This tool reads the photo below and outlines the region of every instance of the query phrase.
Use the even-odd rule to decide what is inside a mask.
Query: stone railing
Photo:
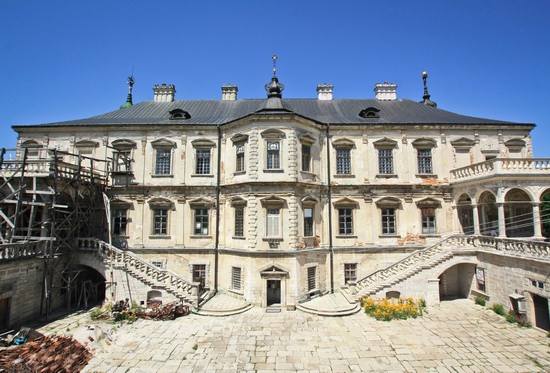
[[[0,245],[0,264],[6,261],[15,260],[33,257],[44,254],[45,252],[47,241],[29,241],[31,242],[19,243],[14,243],[4,244]]]
[[[197,303],[198,291],[198,285],[189,282],[170,270],[160,268],[140,258],[134,253],[117,248],[103,241],[93,238],[78,238],[76,241],[76,249],[82,251],[96,251],[102,258],[110,260],[114,267],[120,268],[145,281],[155,286],[161,287],[180,298],[184,298],[194,304]]]
[[[492,252],[498,255],[508,255],[515,256],[527,259],[544,260],[550,262],[550,243],[537,241],[524,241],[512,239],[506,239],[487,236],[477,236],[455,235],[444,239],[433,245],[427,248],[419,250],[411,254],[397,262],[385,268],[375,271],[362,279],[357,281],[356,288],[358,294],[365,290],[384,283],[391,279],[405,274],[411,270],[427,265],[433,264],[435,258],[442,258],[445,254],[453,255],[455,250],[472,250],[472,254],[476,255],[478,251]]]
[[[451,183],[456,182],[466,181],[474,179],[506,174],[507,175],[525,174],[550,175],[550,159],[544,158],[497,158],[491,160],[452,170],[450,173],[451,177],[450,179]]]
[[[433,245],[427,248],[416,251],[397,262],[383,269],[378,270],[370,274],[362,279],[357,281],[356,287],[358,292],[375,284],[380,283],[420,265],[425,264],[435,257],[441,254],[445,251],[449,251],[453,248],[468,246],[472,240],[472,236],[456,235],[444,239]]]

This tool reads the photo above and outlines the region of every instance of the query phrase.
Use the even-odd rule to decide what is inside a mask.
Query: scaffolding
[[[48,317],[56,298],[65,295],[67,306],[70,312],[72,298],[76,298],[78,302],[87,304],[88,299],[81,299],[87,294],[97,293],[90,286],[89,280],[83,280],[79,285],[77,279],[81,270],[73,265],[72,257],[75,239],[79,237],[89,237],[104,238],[106,234],[105,213],[102,194],[105,190],[108,182],[109,162],[80,154],[74,154],[56,149],[49,149],[34,147],[22,147],[13,149],[2,148],[0,158],[0,244],[5,247],[19,247],[21,255],[7,259],[17,259],[21,257],[35,256],[42,259],[44,264],[42,295],[40,305],[40,315]],[[30,251],[25,249],[26,244],[35,249]]]

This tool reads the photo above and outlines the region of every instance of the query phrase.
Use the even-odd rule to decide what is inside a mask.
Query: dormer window
[[[175,109],[170,111],[169,110],[171,120],[182,120],[189,119],[192,117],[191,116],[188,112],[181,109]]]
[[[360,117],[365,118],[380,118],[379,114],[380,110],[374,107],[368,107],[360,112],[359,115]]]

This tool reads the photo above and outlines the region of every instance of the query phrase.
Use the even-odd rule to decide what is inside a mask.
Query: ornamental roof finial
[[[275,53],[272,57],[273,63],[273,73],[275,77],[276,75],[276,65],[278,58],[278,57]]]
[[[430,96],[428,92],[427,84],[427,80],[428,74],[425,70],[422,74],[424,89],[423,101],[420,102],[426,105],[433,107],[437,107],[437,104],[434,102],[430,100]]]
[[[278,59],[278,56],[274,54],[272,57],[273,63],[273,76],[270,82],[265,85],[265,88],[268,93],[268,98],[282,98],[282,92],[285,88],[284,84],[280,83],[279,82],[277,77],[276,76],[276,63]]]
[[[132,97],[132,92],[134,84],[135,81],[133,76],[133,72],[132,71],[132,75],[128,76],[127,81],[128,86],[129,88],[129,92],[127,96],[127,102],[120,106],[120,109],[124,109],[133,106]]]

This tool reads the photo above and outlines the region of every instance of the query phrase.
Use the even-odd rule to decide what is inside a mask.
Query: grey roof
[[[314,99],[289,99],[271,98],[269,99],[248,99],[231,101],[215,100],[179,100],[171,102],[162,103],[150,101],[144,101],[133,106],[85,119],[34,125],[32,126],[90,126],[131,125],[220,125],[230,123],[241,118],[256,114],[283,113],[293,113],[322,124],[435,124],[510,125],[535,125],[524,123],[517,123],[473,117],[461,115],[405,99],[390,101],[380,101],[373,99],[338,99],[325,101]],[[175,109],[181,109],[189,113],[191,118],[171,121],[169,112]],[[373,107],[379,110],[379,118],[363,118],[358,114],[369,107]],[[14,128],[20,128],[28,126],[14,126]]]

